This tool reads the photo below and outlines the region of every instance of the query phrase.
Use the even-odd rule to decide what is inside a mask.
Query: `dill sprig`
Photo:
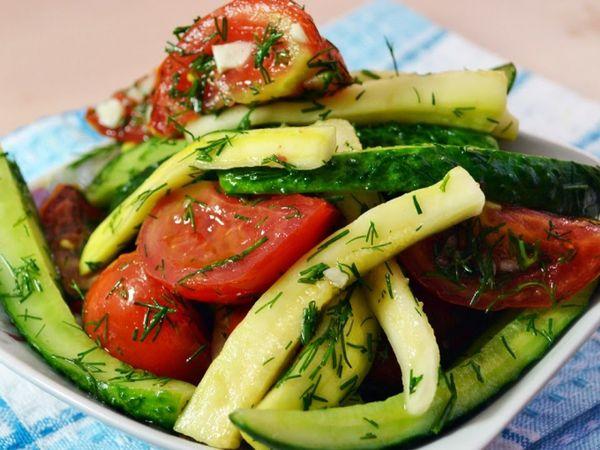
[[[303,313],[300,340],[303,345],[307,344],[314,334],[316,328],[318,316],[318,310],[316,306],[316,303],[313,299],[304,310]]]
[[[324,272],[330,267],[326,264],[322,263],[318,263],[312,266],[311,266],[304,270],[299,273],[301,276],[298,281],[300,283],[310,284],[314,284],[318,281],[322,280],[324,276]]]
[[[54,355],[55,358],[61,359],[70,363],[74,365],[84,372],[91,375],[105,372],[104,371],[103,366],[105,366],[105,362],[97,362],[85,360],[87,356],[99,348],[98,346],[94,346],[87,350],[81,352],[77,354],[75,358],[69,358],[58,355]],[[90,380],[94,380],[94,378],[90,376]],[[95,388],[97,386],[92,386]]]
[[[156,187],[142,192],[136,196],[131,205],[131,206],[135,206],[135,212],[139,211],[145,202],[156,193],[165,188],[169,188],[167,183],[163,183]],[[119,215],[118,213],[114,216]]]
[[[338,263],[338,268],[351,279],[353,276],[357,283],[361,285],[368,290],[371,291],[372,289],[370,286],[362,276],[355,262],[350,263],[352,264]]]
[[[470,107],[457,107],[453,109],[453,114],[458,118],[462,118],[467,111],[472,111],[476,109],[476,107],[472,106]]]
[[[462,278],[476,278],[480,284],[469,301],[469,305],[475,305],[483,293],[496,289],[502,280],[498,279],[495,262],[493,256],[495,250],[505,240],[505,235],[500,232],[504,224],[492,227],[482,226],[480,219],[473,219],[457,226],[454,233],[449,238],[442,242],[437,242],[434,246],[433,252],[436,274],[450,280],[459,287],[463,288]]]
[[[224,42],[227,41],[228,31],[228,20],[226,16],[221,17],[221,24],[219,24],[219,17],[214,17],[215,31],[208,36],[206,39],[207,43],[217,37],[219,37],[223,43]]]
[[[295,165],[287,162],[282,158],[279,156],[275,154],[272,155],[264,158],[261,162],[262,165],[266,165],[270,163],[274,163],[287,170],[292,170],[297,169]]]
[[[186,363],[190,363],[192,361],[205,351],[207,348],[207,344],[202,343],[189,357],[187,357],[185,361]]]
[[[267,302],[255,311],[255,314],[257,314],[263,310],[269,308],[267,309],[272,309],[272,308],[278,300],[282,297],[283,293],[284,292],[279,292],[273,299]]]
[[[333,46],[316,53],[307,63],[307,67],[310,69],[316,69],[315,77],[321,81],[321,87],[312,94],[318,97],[326,93],[332,85],[341,85],[346,84],[346,74],[345,69],[342,68],[338,59],[333,55],[336,50]]]
[[[416,391],[416,389],[419,384],[422,380],[423,378],[423,374],[416,376],[413,375],[413,370],[411,367],[409,375],[409,394],[413,395]]]
[[[153,330],[155,332],[152,341],[155,341],[160,333],[165,320],[168,320],[168,314],[177,312],[177,309],[171,306],[160,304],[156,299],[152,299],[152,303],[134,302],[135,305],[147,308],[143,320],[143,328],[141,336],[139,336],[139,341],[143,343],[148,336]],[[134,333],[134,340],[137,340],[137,333]]]
[[[386,37],[385,36],[385,40],[386,46],[390,54],[393,64],[394,71],[396,76],[399,76],[399,72],[398,65],[394,50],[394,46],[392,42]]]
[[[199,269],[195,270],[178,280],[176,284],[185,284],[188,280],[197,275],[205,273],[230,264],[237,262],[241,260],[253,252],[269,240],[266,236],[265,236],[260,239],[247,248],[236,254],[230,256],[218,261],[214,262]]]
[[[526,270],[538,262],[540,258],[540,244],[538,240],[535,244],[526,243],[521,237],[516,236],[510,229],[508,234],[509,238],[509,247],[511,251],[516,256],[518,265],[521,270]]]
[[[206,144],[198,146],[194,149],[196,156],[196,160],[204,162],[212,162],[215,156],[219,156],[223,152],[225,148],[232,145],[233,136],[227,134],[219,138],[208,141]]]
[[[276,28],[273,24],[269,23],[265,28],[263,34],[260,38],[256,37],[256,42],[257,48],[254,60],[254,67],[259,70],[264,81],[267,85],[272,82],[269,72],[264,66],[264,62],[270,53],[272,49],[278,42],[282,38],[284,34]]]
[[[450,397],[444,408],[442,414],[431,428],[431,430],[434,434],[438,434],[443,428],[446,423],[450,418],[455,405],[457,400],[457,392],[455,384],[454,377],[452,373],[448,374],[442,371],[441,377],[444,381],[450,393]]]
[[[375,224],[371,221],[370,220],[369,225],[369,226],[366,233],[362,235],[357,236],[347,241],[346,244],[349,244],[357,240],[365,239],[365,242],[370,243],[370,245],[374,245],[374,239],[379,237]]]
[[[315,252],[308,257],[306,261],[309,261],[328,247],[332,244],[350,233],[350,230],[346,229],[332,237],[318,246]]]
[[[322,368],[329,364],[335,369],[339,377],[342,376],[344,367],[352,368],[347,353],[347,347],[355,348],[364,353],[368,353],[368,346],[348,343],[346,338],[353,326],[353,313],[349,300],[352,294],[352,288],[350,288],[339,302],[325,309],[322,315],[327,324],[323,331],[306,343],[295,362],[280,379],[277,384],[278,387],[287,380],[297,378],[306,373],[309,379],[313,380],[319,375]],[[316,360],[320,348],[325,348],[320,359]],[[316,318],[316,310],[307,314]],[[344,390],[346,386],[339,387]]]
[[[8,293],[4,293],[0,291],[0,298],[10,298],[17,299],[21,303],[25,302],[34,292],[42,292],[43,288],[40,280],[41,272],[37,263],[33,257],[21,257],[22,264],[18,266],[12,266],[8,260],[1,254],[0,259],[8,270],[13,279],[14,284],[12,292]]]

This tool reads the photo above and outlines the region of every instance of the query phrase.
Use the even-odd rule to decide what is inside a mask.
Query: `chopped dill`
[[[273,299],[267,302],[255,311],[255,314],[257,314],[266,308],[271,309],[283,294],[283,292],[279,292]]]
[[[399,72],[397,60],[395,55],[393,43],[386,37],[385,36],[385,40],[386,46],[390,54],[393,64],[394,71],[396,76],[399,76]]]
[[[328,247],[332,244],[350,233],[350,230],[346,229],[332,237],[318,246],[316,251],[307,258],[307,261],[309,261]]]
[[[218,261],[212,263],[199,269],[195,270],[178,280],[176,284],[184,284],[191,278],[197,275],[202,274],[233,263],[238,262],[267,242],[268,238],[264,235],[263,237],[247,248],[238,253]]]
[[[412,195],[412,198],[415,209],[418,215],[421,215],[423,212],[421,207],[417,199],[416,195]]]
[[[300,272],[301,276],[298,281],[300,283],[310,284],[314,284],[318,281],[322,280],[324,276],[324,272],[330,267],[326,264],[322,263],[318,263]]]
[[[254,67],[259,70],[264,81],[267,84],[271,83],[272,81],[267,69],[264,66],[264,61],[268,56],[273,48],[284,35],[282,32],[278,31],[276,27],[269,22],[264,31],[263,34],[260,38],[256,37],[256,42],[257,48],[254,60]]]

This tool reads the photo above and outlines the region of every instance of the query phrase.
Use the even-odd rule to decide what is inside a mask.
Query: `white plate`
[[[500,397],[479,413],[453,431],[422,447],[429,450],[439,450],[451,448],[472,449],[482,448],[494,438],[546,383],[554,374],[600,325],[600,294],[597,290],[588,310],[560,340],[549,353],[515,384]],[[209,447],[180,438],[135,421],[91,398],[75,387],[65,378],[53,371],[26,343],[10,337],[6,332],[19,335],[10,324],[4,312],[0,310],[0,361],[20,375],[64,401],[112,426],[157,446],[168,449],[208,449]],[[522,133],[518,140],[503,147],[525,153],[536,154],[577,161],[583,163],[597,165],[600,161],[574,148]]]

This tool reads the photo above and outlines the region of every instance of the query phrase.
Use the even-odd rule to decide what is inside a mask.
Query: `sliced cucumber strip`
[[[600,212],[600,167],[583,165],[575,162],[489,149],[435,145],[420,145],[368,150],[358,153],[343,153],[334,155],[330,162],[321,168],[307,172],[265,169],[260,168],[226,171],[219,175],[221,185],[226,192],[234,194],[343,192],[366,190],[389,192],[407,192],[430,184],[433,180],[441,178],[451,167],[460,166],[466,169],[481,185],[488,199],[495,202],[518,205],[566,215],[597,217]]]
[[[35,208],[17,166],[7,158],[6,154],[0,152],[0,179],[2,183],[0,202],[0,301],[9,317],[26,340],[51,366],[68,377],[78,386],[100,400],[139,419],[170,429],[181,411],[193,393],[193,386],[187,383],[158,377],[140,370],[136,370],[109,355],[87,336],[75,319],[60,292],[56,271],[39,225]]]
[[[396,122],[387,122],[389,123],[366,125],[356,125],[356,132],[364,148],[406,145],[415,145],[431,143],[462,146],[467,145],[477,147],[498,149],[498,144],[492,135],[465,129],[426,124],[404,124]]]
[[[426,75],[402,74],[396,77],[375,79],[341,89],[334,94],[314,101],[278,101],[257,107],[237,106],[217,114],[203,116],[188,125],[187,130],[193,135],[199,136],[216,130],[237,129],[241,123],[248,124],[252,127],[276,123],[297,124],[309,124],[324,118],[335,118],[346,119],[353,123],[368,124],[392,121],[411,123],[426,123],[467,128],[484,132],[492,132],[506,108],[507,92],[507,79],[502,71],[454,71]]]
[[[391,260],[369,272],[367,279],[372,289],[367,296],[369,305],[387,336],[402,371],[402,380],[404,388],[404,400],[408,414],[417,415],[424,413],[430,406],[434,399],[438,382],[438,374],[440,366],[440,353],[434,333],[422,308],[422,304],[415,299],[409,287],[409,282],[395,261]]]
[[[292,364],[258,405],[257,409],[278,410],[300,410],[321,409],[338,405],[352,396],[367,374],[372,364],[379,331],[379,326],[366,304],[366,298],[360,288],[352,287],[323,310],[321,322],[313,338],[303,348]],[[263,445],[243,434],[244,439],[255,449],[266,449]]]

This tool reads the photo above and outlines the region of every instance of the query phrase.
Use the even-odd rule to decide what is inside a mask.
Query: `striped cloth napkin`
[[[488,68],[511,59],[509,55],[495,55],[440,27],[403,6],[390,0],[377,0],[324,27],[325,34],[340,48],[350,68],[392,69],[392,61],[384,41],[385,36],[393,43],[399,67],[402,71],[432,72],[451,69]],[[545,388],[502,432],[490,445],[488,449],[600,449],[600,332],[596,332],[591,338]],[[0,449],[22,448],[31,449],[149,449],[149,445],[101,423],[47,394],[0,364]],[[600,157],[600,104],[585,99],[569,90],[521,68],[510,98],[510,109],[521,121],[522,129],[551,139],[568,143]],[[60,115],[47,117],[2,138],[2,145],[17,158],[29,181],[103,141],[84,121],[82,111],[74,111]]]

